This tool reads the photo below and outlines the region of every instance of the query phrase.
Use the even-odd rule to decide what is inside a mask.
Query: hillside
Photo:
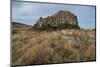
[[[11,25],[12,29],[12,34],[20,31],[29,30],[27,29],[31,28],[33,27],[30,25],[28,25],[16,22],[12,22],[12,27]]]
[[[51,31],[40,31],[30,30],[31,26],[25,26],[27,25],[18,24],[16,27],[16,24],[12,24],[12,54],[12,61],[13,65],[18,65],[35,64],[39,64],[56,63],[72,62],[79,61],[92,61],[96,60],[95,51],[96,53],[95,48],[96,48],[95,43],[96,45],[95,38],[95,30],[83,30],[79,29],[81,30],[75,29],[67,29]]]

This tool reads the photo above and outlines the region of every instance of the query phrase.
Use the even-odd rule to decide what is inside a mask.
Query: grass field
[[[39,31],[31,30],[30,27],[19,27],[17,26],[12,29],[12,64],[15,65],[19,65],[36,64],[40,64],[57,63],[73,62],[78,61],[92,61],[96,60],[95,49],[96,47],[95,34],[95,30],[79,30],[71,29],[51,31]]]

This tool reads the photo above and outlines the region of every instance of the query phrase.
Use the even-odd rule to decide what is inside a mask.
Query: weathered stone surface
[[[50,30],[63,29],[79,29],[80,28],[78,24],[77,17],[78,16],[76,16],[72,13],[69,11],[58,11],[58,12],[51,16],[45,17],[47,18],[40,17],[36,24],[34,26],[35,29]]]

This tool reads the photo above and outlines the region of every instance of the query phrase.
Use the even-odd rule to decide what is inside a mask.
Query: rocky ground
[[[40,64],[57,63],[73,62],[80,61],[92,61],[96,60],[95,49],[96,47],[95,34],[95,30],[82,30],[68,29],[52,31],[36,31],[31,29],[30,30],[31,26],[14,26],[12,30],[13,30],[12,33],[12,64],[14,65],[18,65],[35,64]]]

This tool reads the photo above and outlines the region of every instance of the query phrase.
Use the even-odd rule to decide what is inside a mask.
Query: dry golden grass
[[[15,33],[12,34],[12,61],[13,65],[18,65],[35,64],[39,64],[56,63],[72,62],[79,61],[91,61],[96,60],[95,51],[96,53],[95,49],[96,45],[95,47],[95,31],[91,30],[66,30],[58,31],[60,30],[54,31],[47,31],[49,32],[43,31],[42,32],[26,29],[28,30],[19,30],[17,29]]]

